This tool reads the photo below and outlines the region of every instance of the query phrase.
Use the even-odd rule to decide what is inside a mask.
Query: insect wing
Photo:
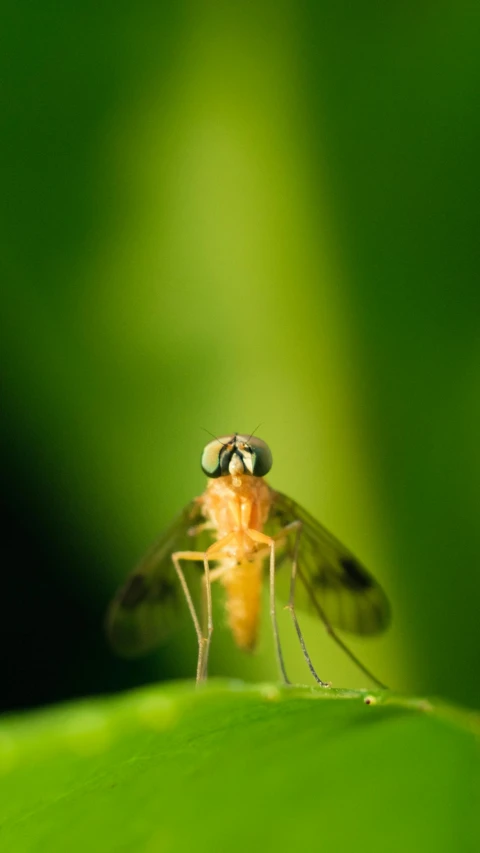
[[[276,537],[285,526],[299,520],[302,524],[299,535],[297,558],[297,577],[295,591],[295,604],[298,608],[315,612],[323,620],[345,631],[361,635],[372,635],[382,632],[390,623],[390,606],[383,590],[354,555],[307,512],[294,501],[279,492],[273,492],[273,501],[265,531]],[[291,566],[295,544],[296,532],[292,531],[278,550],[277,564],[281,566],[285,561]],[[278,573],[277,588],[280,596],[288,600],[290,592],[290,574],[284,570]]]
[[[185,611],[184,596],[171,557],[172,552],[180,550],[204,550],[208,545],[208,533],[189,534],[189,530],[205,522],[198,501],[194,500],[181,513],[140,562],[112,601],[107,615],[106,626],[108,638],[115,652],[124,657],[131,658],[144,654],[163,642],[178,625]],[[183,565],[190,591],[194,594],[201,575],[201,563],[191,562]]]

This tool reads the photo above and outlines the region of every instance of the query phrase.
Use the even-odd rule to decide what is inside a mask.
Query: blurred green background
[[[385,638],[351,642],[356,652],[391,688],[440,694],[471,706],[479,704],[480,315],[478,205],[480,194],[480,11],[469,3],[332,5],[325,2],[177,3],[19,4],[6,0],[0,37],[2,105],[0,116],[3,414],[2,420],[3,540],[0,707],[17,708],[159,679],[194,675],[197,643],[190,625],[146,662],[116,661],[105,644],[102,625],[107,602],[136,560],[178,510],[205,486],[198,460],[209,430],[216,434],[254,430],[271,445],[275,462],[269,481],[304,505],[362,558],[390,594],[395,622]],[[255,679],[277,677],[267,618],[257,655],[245,658],[220,627],[214,634],[211,673]],[[319,674],[339,686],[365,686],[365,680],[330,642],[314,619],[301,621]],[[287,615],[280,614],[288,667],[295,680],[309,679]]]

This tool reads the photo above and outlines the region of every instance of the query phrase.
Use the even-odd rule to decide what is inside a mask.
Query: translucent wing
[[[146,653],[165,640],[178,623],[185,610],[185,598],[171,559],[172,552],[180,550],[205,550],[210,540],[208,532],[197,533],[188,531],[205,522],[198,500],[194,500],[181,513],[136,567],[112,602],[108,611],[106,623],[107,635],[114,650],[123,657],[135,657]],[[184,563],[185,575],[191,592],[201,576],[201,563]]]
[[[298,608],[312,611],[321,617],[323,613],[332,626],[360,635],[373,635],[381,632],[388,626],[390,619],[390,606],[383,590],[354,555],[305,510],[288,497],[279,492],[272,491],[273,500],[265,532],[273,536],[278,534],[282,528],[296,520],[302,521],[299,543],[295,603]],[[279,547],[279,566],[286,561],[291,565],[296,534],[290,533],[283,546]],[[288,572],[279,571],[277,588],[280,595],[288,600],[290,577]]]

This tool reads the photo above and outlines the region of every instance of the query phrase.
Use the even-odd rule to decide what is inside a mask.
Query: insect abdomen
[[[229,625],[232,631],[236,643],[240,648],[250,651],[254,649],[257,639],[260,613],[262,580],[262,561],[249,561],[245,560],[235,566],[221,578],[227,594],[226,607]]]

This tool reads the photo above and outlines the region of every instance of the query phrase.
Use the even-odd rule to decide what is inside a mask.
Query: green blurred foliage
[[[386,639],[352,644],[369,665],[394,688],[436,692],[475,706],[480,699],[477,677],[480,526],[479,382],[480,376],[478,258],[480,13],[469,4],[363,5],[355,9],[323,3],[235,4],[153,2],[61,5],[50,1],[34,8],[6,2],[0,52],[4,94],[1,121],[3,307],[0,343],[4,368],[3,444],[13,486],[6,495],[42,529],[52,552],[44,585],[69,584],[74,598],[95,614],[85,655],[77,648],[64,694],[111,687],[115,664],[103,650],[101,613],[112,591],[156,534],[204,484],[198,461],[207,429],[217,434],[258,429],[275,454],[270,482],[301,502],[352,548],[385,586],[393,603],[394,625]],[[275,674],[272,641],[266,622],[257,657],[244,659],[220,629],[213,638],[212,672],[256,678]],[[194,632],[182,635],[143,668],[123,670],[119,682],[194,673]],[[322,677],[354,687],[365,683],[312,620],[304,619],[306,638]],[[288,664],[295,679],[306,680],[306,670],[286,615],[282,622]],[[17,572],[36,572],[35,551],[25,557],[21,540],[13,558]],[[55,598],[49,612],[29,619],[56,625]],[[28,660],[22,659],[23,680],[29,678]]]

